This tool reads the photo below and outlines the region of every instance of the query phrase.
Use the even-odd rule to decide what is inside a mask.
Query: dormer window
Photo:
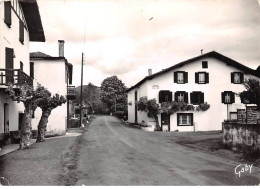
[[[181,84],[189,83],[188,82],[188,73],[183,71],[178,71],[174,72],[174,83]]]
[[[239,84],[243,83],[244,79],[244,74],[240,72],[232,72],[231,75],[231,83],[238,84]]]
[[[195,75],[195,83],[202,84],[210,83],[209,82],[209,73],[205,72],[196,72]]]

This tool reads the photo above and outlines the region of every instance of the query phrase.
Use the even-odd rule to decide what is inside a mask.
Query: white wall
[[[231,72],[241,71],[234,67],[228,66],[224,63],[214,58],[204,58],[171,71],[165,73],[156,77],[151,80],[146,81],[147,83],[145,84],[147,89],[148,99],[156,98],[158,103],[159,94],[158,96],[160,90],[168,90],[172,91],[173,95],[173,102],[174,100],[174,92],[179,91],[185,91],[189,93],[188,98],[190,103],[190,93],[193,91],[200,91],[204,93],[204,102],[210,103],[210,107],[207,111],[195,112],[186,112],[189,113],[193,113],[193,119],[196,126],[196,130],[202,131],[211,130],[221,130],[223,120],[227,118],[227,105],[221,103],[221,92],[226,91],[232,91],[236,93],[240,92],[245,90],[243,84],[235,84],[231,83]],[[171,127],[171,131],[177,130],[182,131],[193,131],[194,128],[190,126],[177,126],[177,113],[171,115],[170,120]],[[180,84],[174,83],[174,79],[173,75],[174,71],[184,71],[188,72],[188,83],[184,84]],[[209,84],[199,84],[195,83],[195,72],[201,72],[209,72]],[[237,108],[246,108],[240,101],[240,99],[237,95],[235,98],[235,104],[229,105],[229,111],[236,111]],[[208,68],[202,68],[202,61],[208,61]],[[158,85],[160,89],[152,89],[152,85]],[[251,77],[257,79],[256,77],[245,74],[245,78],[249,78]],[[159,117],[159,122],[161,125],[160,115]],[[182,113],[187,113],[185,112],[179,112]]]
[[[24,28],[24,45],[19,40],[19,20],[17,16],[12,9],[12,16],[11,14],[12,21],[11,29],[5,24],[4,19],[4,1],[0,1],[0,68],[5,69],[5,49],[6,47],[14,49],[15,58],[14,59],[14,69],[20,69],[20,60],[24,65],[24,72],[29,76],[29,35],[28,31]],[[24,111],[24,107],[22,103],[17,103],[13,101],[7,96],[2,92],[0,94],[0,133],[4,133],[4,103],[9,103],[9,130],[12,131],[18,130],[18,113]],[[18,9],[19,11],[19,6]]]
[[[56,94],[57,93],[64,96],[66,99],[67,89],[67,85],[65,81],[65,72],[66,74],[65,65],[65,61],[64,59],[62,60],[31,60],[31,62],[34,62],[34,74],[35,82],[37,82],[48,89],[52,94]],[[49,118],[47,129],[47,132],[55,133],[60,135],[65,134],[66,130],[66,121],[65,119],[67,115],[67,105],[66,103],[61,106],[60,106],[53,110]],[[33,122],[33,129],[36,130],[41,117],[41,112],[42,112],[40,108],[36,108],[38,109],[35,112],[35,117],[32,122]]]
[[[128,92],[128,105],[131,101],[132,103],[131,107],[129,104],[128,107],[128,122],[133,123],[135,122],[135,91],[137,91],[137,100],[139,101],[141,97],[147,97],[147,82],[144,82],[141,86]],[[147,113],[146,112],[138,111],[137,116],[137,122],[139,123],[143,123],[147,125],[148,123]]]

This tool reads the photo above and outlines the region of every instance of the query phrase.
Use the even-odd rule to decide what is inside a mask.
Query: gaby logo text
[[[240,177],[242,173],[247,172],[252,173],[252,170],[253,164],[249,165],[245,164],[238,164],[240,165],[236,166],[235,170],[235,174],[236,174]]]

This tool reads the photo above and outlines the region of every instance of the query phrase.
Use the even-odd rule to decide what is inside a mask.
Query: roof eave
[[[39,8],[36,0],[19,0],[19,2],[22,8],[26,22],[29,32],[29,40],[31,41],[44,42],[46,41],[44,32],[43,28],[39,11]]]

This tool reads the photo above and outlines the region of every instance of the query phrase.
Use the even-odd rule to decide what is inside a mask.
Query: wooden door
[[[9,133],[9,105],[6,103],[4,103],[4,133]]]

